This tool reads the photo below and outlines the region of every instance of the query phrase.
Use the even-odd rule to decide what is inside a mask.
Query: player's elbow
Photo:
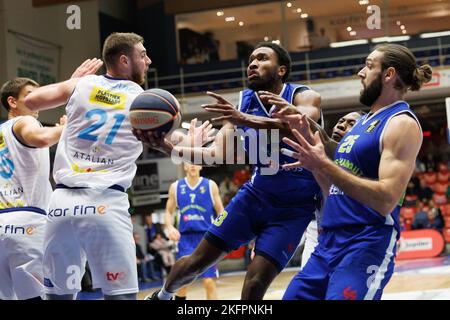
[[[387,193],[383,196],[383,200],[381,201],[380,202],[380,208],[378,209],[379,213],[383,215],[383,216],[387,216],[392,213],[394,209],[395,209],[399,202],[399,197],[398,197],[396,192],[390,192],[392,193]]]
[[[37,96],[32,94],[30,94],[27,96],[25,98],[24,103],[26,107],[32,111],[38,111],[39,109],[39,101]]]
[[[37,148],[46,148],[51,146],[52,144],[52,140],[50,137],[42,136],[37,138],[33,140],[33,146]]]

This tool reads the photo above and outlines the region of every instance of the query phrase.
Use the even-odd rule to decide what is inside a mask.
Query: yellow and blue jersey
[[[384,133],[388,123],[393,117],[403,113],[409,115],[415,119],[420,127],[419,121],[406,102],[400,101],[392,105],[387,106],[371,115],[366,115],[359,120],[354,126],[342,139],[336,150],[334,160],[337,165],[357,176],[373,180],[377,180],[380,160],[383,147],[382,143]],[[325,229],[334,229],[348,226],[367,225],[389,225],[394,226],[399,232],[399,224],[398,220],[402,199],[399,199],[399,203],[396,207],[389,215],[385,217],[375,210],[353,199],[345,194],[337,187],[332,184],[324,209],[322,227]]]

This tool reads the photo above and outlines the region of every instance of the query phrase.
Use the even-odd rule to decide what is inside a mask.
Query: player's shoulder
[[[217,184],[213,179],[203,178],[206,179],[207,183],[213,188],[217,188],[218,190],[218,186]]]
[[[10,120],[7,122],[9,122],[14,126],[19,125],[36,125],[41,126],[41,124],[35,117],[28,115],[24,115],[26,116],[21,116]]]
[[[411,130],[414,131],[421,130],[420,125],[415,117],[412,113],[408,112],[402,112],[392,117],[388,124],[388,128],[399,132],[407,132]]]

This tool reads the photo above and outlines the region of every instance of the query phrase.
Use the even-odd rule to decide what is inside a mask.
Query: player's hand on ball
[[[170,154],[173,148],[173,144],[169,140],[165,138],[165,134],[159,135],[158,132],[150,131],[149,130],[145,131],[133,128],[132,131],[136,138],[142,142],[149,147],[156,150],[160,151],[164,153]]]

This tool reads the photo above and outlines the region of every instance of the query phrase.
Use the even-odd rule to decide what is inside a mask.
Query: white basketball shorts
[[[66,189],[58,189],[53,192],[50,200],[47,225],[44,243],[44,277],[45,293],[50,294],[64,295],[78,293],[81,289],[81,280],[84,274],[87,259],[92,275],[94,288],[101,288],[104,295],[115,295],[138,293],[138,282],[136,262],[136,249],[133,237],[133,230],[130,215],[128,211],[129,207],[128,195],[123,192],[109,189],[105,190],[83,189],[78,190]]]
[[[315,220],[311,221],[307,228],[305,232],[305,243],[301,261],[301,270],[305,266],[311,255],[318,243],[318,233],[317,222],[318,221]]]
[[[46,219],[45,212],[19,211],[11,211],[5,210],[0,215],[0,299],[5,300],[24,300],[43,296],[44,291],[42,262],[44,238]]]

